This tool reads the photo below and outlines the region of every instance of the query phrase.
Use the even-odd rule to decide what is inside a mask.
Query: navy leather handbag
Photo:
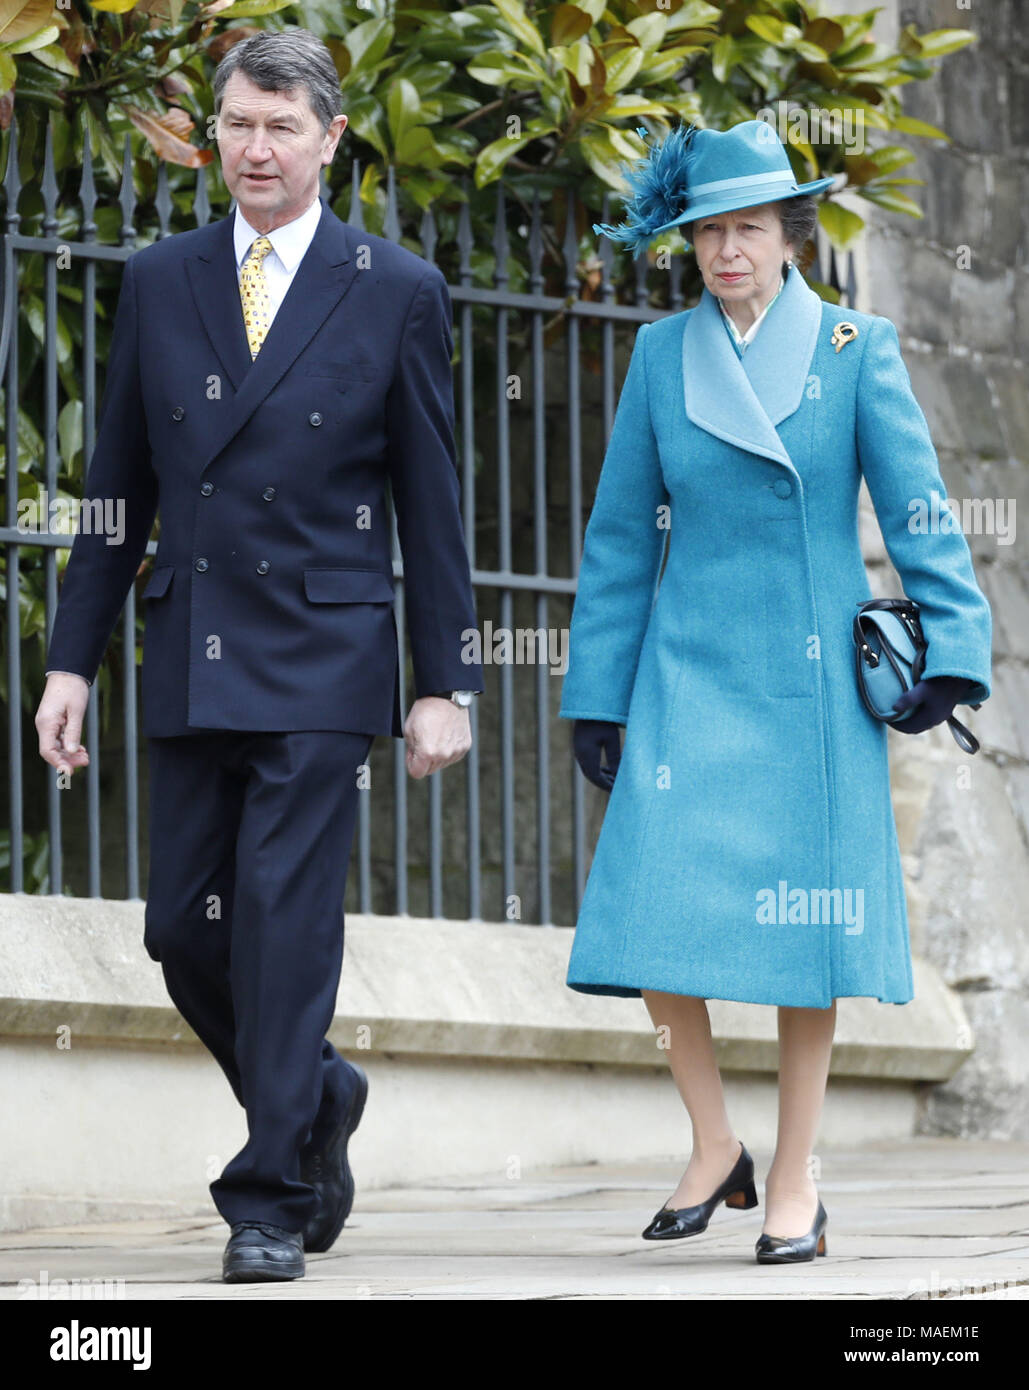
[[[887,598],[860,602],[853,624],[858,688],[865,707],[875,719],[888,723],[898,723],[910,716],[910,709],[897,713],[892,707],[894,702],[921,679],[925,664],[927,644],[921,629],[918,604],[906,597],[901,599]],[[967,727],[952,715],[946,720],[954,738],[963,751],[972,755],[979,750],[979,742]],[[970,708],[979,709],[980,704],[972,704]]]

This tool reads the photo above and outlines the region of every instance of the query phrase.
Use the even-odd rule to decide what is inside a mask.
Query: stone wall
[[[1014,519],[1029,518],[1029,396],[1025,371],[1029,348],[1029,281],[1024,220],[1029,182],[1029,42],[1017,0],[993,0],[962,9],[951,0],[886,5],[879,17],[879,38],[888,42],[902,25],[914,22],[920,31],[953,26],[977,31],[980,42],[944,60],[939,78],[904,86],[905,111],[948,132],[951,142],[898,137],[917,151],[917,161],[903,171],[926,181],[907,190],[925,213],[922,220],[882,212],[858,198],[852,206],[873,223],[859,257],[859,309],[886,315],[896,322],[916,395],[928,419],[950,499],[1013,499]],[[975,1052],[950,1081],[927,1091],[922,1126],[925,1133],[1025,1139],[1029,1134],[1029,709],[1027,545],[1017,526],[1009,544],[998,534],[967,534],[980,584],[991,602],[994,622],[994,684],[992,698],[966,719],[982,742],[982,752],[969,759],[940,728],[915,739],[891,735],[895,807],[907,874],[913,945],[960,995],[975,1034]],[[898,592],[866,494],[863,520],[872,592]]]

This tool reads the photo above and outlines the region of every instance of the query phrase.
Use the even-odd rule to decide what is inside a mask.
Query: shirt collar
[[[308,249],[320,219],[322,211],[320,197],[316,197],[311,206],[296,219],[279,227],[267,234],[275,253],[288,272],[294,271]],[[234,245],[237,268],[241,267],[255,239],[261,235],[247,222],[237,202],[235,213],[234,232]]]
[[[780,285],[778,290],[745,333],[741,334],[735,322],[729,314],[722,299],[718,297],[718,303],[727,327],[735,343],[740,347],[749,344],[753,339],[764,318],[781,293],[785,285],[785,277],[780,274]]]

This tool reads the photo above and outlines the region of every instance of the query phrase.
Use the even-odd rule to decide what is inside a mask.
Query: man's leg
[[[230,976],[235,1026],[235,1049],[250,1139],[210,1188],[215,1202],[226,1222],[264,1221],[299,1233],[317,1205],[314,1189],[300,1178],[300,1152],[313,1134],[328,1132],[350,1100],[356,1076],[326,1039],[334,1012],[343,954],[343,899],[358,802],[357,769],[366,762],[372,736],[329,730],[241,735],[237,767],[248,775],[236,844],[236,873],[231,932]]]
[[[230,941],[236,868],[236,841],[246,779],[229,765],[236,732],[148,739],[150,860],[143,943],[152,959],[160,962],[168,992],[178,1011],[221,1065],[239,1102],[244,1103],[235,1054],[235,1027],[230,981]]]

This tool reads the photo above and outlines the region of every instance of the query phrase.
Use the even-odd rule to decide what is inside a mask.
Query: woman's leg
[[[785,1007],[778,1008],[779,1060],[779,1100],[777,1145],[765,1186],[766,1209],[763,1232],[784,1237],[802,1235],[811,1229],[817,1209],[818,1195],[811,1164],[826,1088],[836,1016],[836,1000],[828,1009]]]
[[[741,1143],[734,1133],[727,1114],[719,1069],[716,1062],[706,999],[644,990],[642,994],[655,1028],[664,1030],[661,1040],[666,1048],[671,1071],[692,1123],[692,1151],[688,1166],[675,1192],[665,1204],[672,1209],[696,1205],[707,1199],[729,1175],[741,1152]]]

